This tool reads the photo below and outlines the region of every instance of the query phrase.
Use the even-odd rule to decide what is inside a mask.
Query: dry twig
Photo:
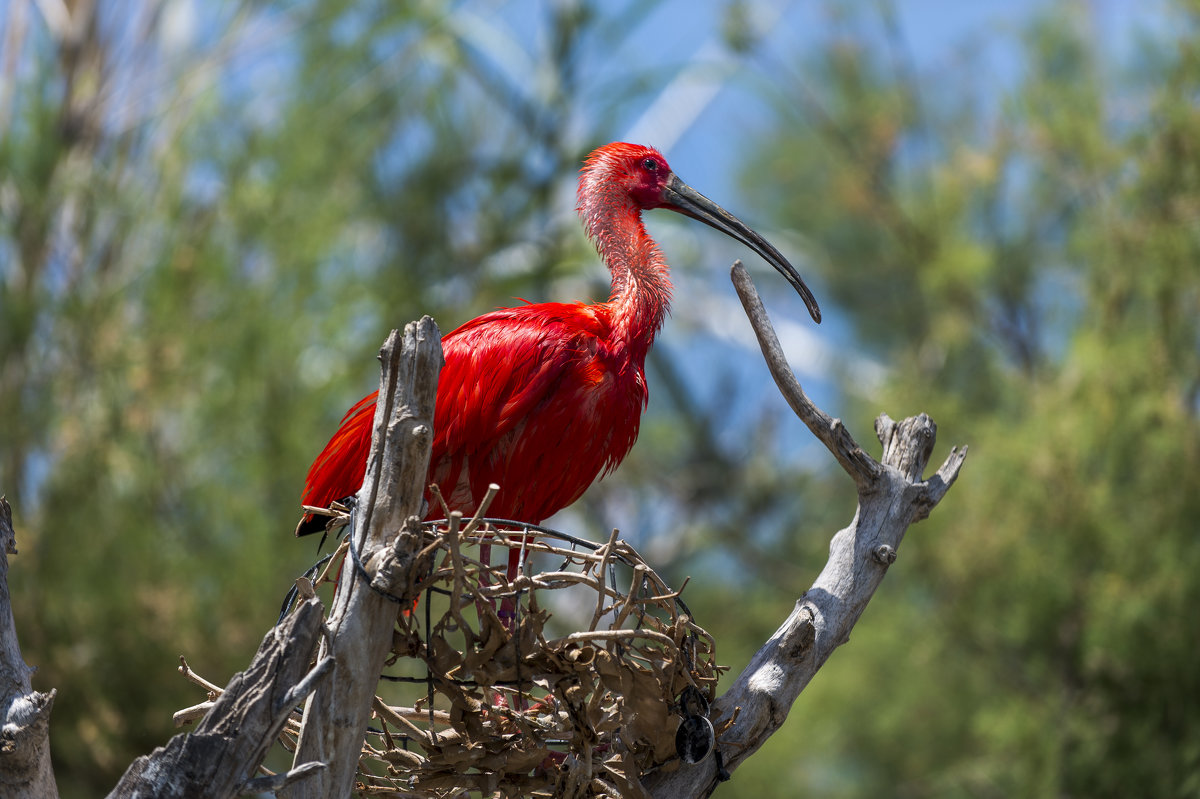
[[[219,695],[194,732],[177,735],[153,753],[135,760],[108,798],[154,797],[164,799],[200,796],[222,799],[238,796],[250,786],[267,784],[252,778],[269,749],[281,733],[294,706],[328,674],[331,663],[323,661],[310,670],[311,657],[321,630],[322,605],[315,597],[304,602],[280,626],[268,632],[248,670],[234,676],[224,689],[215,689]],[[319,764],[305,766],[280,777],[271,777],[271,785],[309,777],[321,769]],[[180,669],[199,685],[211,685],[188,670]]]

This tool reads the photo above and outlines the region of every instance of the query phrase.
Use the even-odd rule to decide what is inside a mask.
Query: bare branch
[[[326,769],[325,764],[309,762],[283,773],[270,775],[249,780],[242,786],[241,792],[243,795],[252,794],[257,795],[275,792]]]
[[[204,717],[215,705],[215,700],[209,700],[190,707],[179,710],[173,714],[172,719],[175,727],[181,727]]]
[[[7,583],[8,555],[17,553],[15,533],[12,523],[11,507],[4,497],[0,495],[0,726],[0,794],[46,797],[57,797],[58,793],[51,765],[48,734],[49,718],[56,692],[37,692],[32,689],[31,678],[34,671],[24,661],[20,651]]]
[[[297,683],[280,699],[279,704],[280,709],[293,707],[311,694],[333,668],[333,660],[329,657],[322,657],[308,674]]]
[[[410,521],[420,518],[433,434],[434,401],[442,356],[438,328],[431,318],[407,325],[402,340],[398,331],[393,331],[381,351],[383,367],[366,478],[359,492],[350,538],[349,556],[344,563],[328,624],[329,636],[322,641],[320,658],[332,661],[333,677],[307,701],[294,763],[324,762],[328,769],[281,789],[280,795],[292,799],[350,796],[379,677],[392,643],[392,631],[399,611],[413,599],[413,576],[418,572],[419,528]]]
[[[779,729],[797,698],[835,649],[844,643],[896,556],[899,545],[910,523],[926,517],[954,482],[966,456],[966,448],[955,448],[937,473],[927,481],[920,481],[935,443],[936,425],[924,413],[898,423],[881,414],[875,428],[883,447],[882,461],[875,461],[861,449],[841,424],[812,405],[787,365],[758,295],[740,263],[734,264],[733,279],[777,385],[798,416],[828,448],[858,486],[858,509],[850,525],[833,536],[828,562],[812,586],[798,600],[792,612],[725,693],[712,704],[711,717],[720,734],[714,756],[695,764],[649,774],[642,783],[655,797],[697,797],[710,795],[717,785]]]
[[[194,732],[177,735],[150,755],[137,758],[110,794],[108,799],[129,799],[133,797],[158,797],[166,799],[200,796],[228,799],[240,795],[286,723],[294,707],[296,685],[312,686],[311,657],[321,633],[323,611],[320,601],[313,597],[302,604],[278,626],[267,633],[249,669],[232,677]]]
[[[179,672],[188,680],[210,692],[213,697],[220,694],[223,689],[205,679],[192,670],[183,656],[179,656],[180,664],[178,668]]]
[[[848,432],[840,420],[830,417],[814,405],[805,393],[790,367],[756,289],[740,260],[734,262],[731,274],[732,280],[755,333],[769,369],[781,393],[797,415],[817,438],[825,445],[860,488],[878,478],[879,464],[867,455]]]

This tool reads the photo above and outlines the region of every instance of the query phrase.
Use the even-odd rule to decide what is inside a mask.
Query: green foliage
[[[305,470],[343,410],[377,384],[375,354],[388,329],[429,312],[447,329],[518,294],[544,299],[552,281],[585,264],[583,240],[571,218],[552,217],[551,194],[588,146],[567,144],[579,52],[599,37],[589,13],[550,10],[542,28],[550,35],[536,93],[490,62],[469,29],[435,3],[362,4],[315,0],[285,7],[192,4],[192,39],[177,40],[177,7],[156,15],[150,7],[98,8],[73,47],[32,19],[22,46],[18,86],[1,98],[0,116],[14,120],[0,147],[0,487],[16,508],[22,551],[11,576],[25,657],[39,666],[39,688],[58,687],[53,726],[54,761],[63,795],[101,795],[132,760],[172,736],[171,713],[202,698],[173,671],[180,653],[202,674],[222,683],[250,659],[292,581],[316,556],[311,544],[290,539]]]
[[[860,431],[873,411],[930,411],[952,443],[970,443],[971,455],[961,480],[929,522],[912,529],[897,565],[846,649],[837,653],[794,712],[803,717],[746,768],[759,796],[794,795],[796,784],[828,796],[1182,796],[1200,789],[1200,673],[1195,669],[1200,553],[1195,476],[1200,473],[1200,315],[1198,142],[1196,16],[1180,8],[1178,39],[1155,43],[1156,56],[1139,64],[1140,80],[1124,79],[1090,42],[1075,14],[1039,20],[1024,34],[1025,74],[1004,101],[1002,115],[965,126],[966,108],[930,104],[885,58],[858,44],[834,43],[810,66],[823,90],[801,117],[800,133],[778,138],[762,164],[787,219],[810,239],[826,280],[863,337],[895,369],[888,390],[864,409]],[[917,141],[937,157],[925,162],[910,155]]]
[[[127,764],[170,736],[170,713],[199,699],[172,671],[178,653],[218,683],[246,664],[289,583],[314,554],[288,538],[304,470],[343,410],[375,384],[374,352],[389,328],[429,312],[447,329],[514,296],[576,299],[595,264],[556,192],[595,139],[568,145],[582,118],[611,129],[662,77],[616,72],[588,81],[583,57],[635,34],[654,6],[635,3],[615,14],[591,3],[550,4],[530,76],[499,66],[487,36],[439,3],[311,2],[207,9],[195,41],[170,39],[168,15],[98,16],[74,50],[33,25],[0,110],[0,444],[0,488],[14,502],[22,545],[11,576],[22,643],[40,688],[57,687],[53,751],[63,795],[100,795]],[[797,66],[771,63],[765,89],[778,102],[747,178],[760,202],[807,241],[828,317],[851,320],[859,345],[892,369],[884,390],[867,397],[851,382],[838,413],[864,441],[876,412],[932,414],[944,441],[972,446],[961,480],[928,522],[918,525],[853,637],[804,694],[785,727],[718,796],[1180,796],[1200,792],[1200,672],[1195,668],[1200,452],[1200,152],[1200,38],[1194,4],[1178,3],[1171,37],[1148,38],[1131,63],[1118,66],[1089,37],[1074,5],[1021,34],[1023,75],[1002,97],[981,96],[971,52],[932,77],[914,73],[886,4],[839,4],[827,38]],[[828,534],[846,523],[854,503],[849,480],[793,458],[783,415],[730,431],[729,407],[763,387],[729,383],[713,400],[697,396],[677,353],[659,348],[650,365],[654,404],[633,457],[580,504],[587,523],[605,535],[615,512],[632,508],[637,530],[689,584],[687,599],[736,669],[774,628],[825,558]],[[747,3],[733,2],[723,18],[727,45],[751,61],[760,57]]]

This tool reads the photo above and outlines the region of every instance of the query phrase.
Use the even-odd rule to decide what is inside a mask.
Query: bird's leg
[[[517,623],[517,597],[515,593],[505,593],[501,602],[498,615],[505,629],[511,634],[515,634]],[[519,574],[521,563],[522,547],[518,546],[514,547],[510,542],[508,553],[508,561],[506,573],[506,579],[510,589],[515,581]]]
[[[504,630],[511,636],[516,634],[518,605],[516,596],[507,591],[518,576],[521,564],[522,547],[513,547],[510,542],[508,549],[508,559],[506,573],[507,588],[498,606],[494,598],[478,600],[477,611],[482,618],[489,610],[497,615]],[[479,545],[479,554],[482,567],[480,578],[481,587],[493,585],[491,570],[492,545],[490,537],[481,541]],[[509,706],[506,694],[502,692],[492,694],[489,690],[487,698],[492,707],[500,708]],[[519,699],[518,709],[524,709],[524,699]],[[482,603],[487,602],[486,608]]]
[[[519,574],[524,550],[523,543],[525,539],[522,536],[520,545],[515,544],[510,538],[509,543],[506,576],[509,590],[502,598],[498,612],[499,619],[505,630],[512,636],[516,636],[518,632],[518,625],[517,614],[519,608],[518,595],[511,589]],[[522,693],[518,693],[516,697],[515,710],[524,711],[529,707],[526,698]],[[507,698],[501,695],[496,698],[507,705]],[[519,661],[520,653],[518,648],[517,655]],[[519,675],[520,662],[517,666]]]
[[[490,535],[486,535],[481,539],[478,547],[480,566],[478,581],[481,588],[492,585],[491,572],[492,543]],[[476,601],[476,609],[481,631],[483,630],[484,620],[489,612],[495,612],[496,608],[495,599],[479,597]],[[491,707],[507,707],[507,702],[503,693],[496,693],[489,687],[484,687],[484,699]]]
[[[486,537],[479,542],[479,558],[483,568],[480,574],[479,581],[482,586],[487,586],[491,584],[490,574],[491,556],[491,541],[490,537]]]
[[[525,538],[522,537],[519,543],[509,539],[505,542],[508,549],[507,565],[505,574],[506,582],[498,608],[496,599],[491,597],[476,599],[476,607],[481,623],[484,616],[490,612],[497,616],[503,629],[511,636],[517,635],[519,604],[518,598],[512,587],[520,573],[523,559]],[[479,576],[479,583],[482,588],[494,585],[491,572],[492,558],[492,537],[488,535],[479,541],[479,558],[481,569]],[[504,708],[510,705],[506,694],[502,692],[493,693],[489,688],[485,693],[485,700],[494,708]],[[517,709],[524,710],[527,704],[522,696],[518,701]]]
[[[482,589],[492,585],[491,564],[492,551],[491,537],[487,536],[479,542],[479,558],[481,565],[481,569],[479,573],[479,584]],[[494,599],[481,597],[476,600],[476,608],[481,626],[489,610],[494,613],[496,609],[496,604]]]

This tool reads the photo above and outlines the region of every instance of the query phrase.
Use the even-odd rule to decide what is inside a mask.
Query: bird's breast
[[[486,389],[495,396],[474,398],[472,408],[502,408],[487,435],[479,424],[460,452],[453,444],[434,456],[443,465],[435,479],[464,500],[478,499],[489,483],[498,483],[502,489],[492,508],[494,515],[534,522],[541,521],[575,501],[594,481],[620,464],[635,443],[647,397],[642,361],[625,348],[583,330],[549,345],[547,340],[510,374],[520,373],[522,378]],[[478,413],[462,405],[444,410],[458,422],[471,421],[460,417]]]

